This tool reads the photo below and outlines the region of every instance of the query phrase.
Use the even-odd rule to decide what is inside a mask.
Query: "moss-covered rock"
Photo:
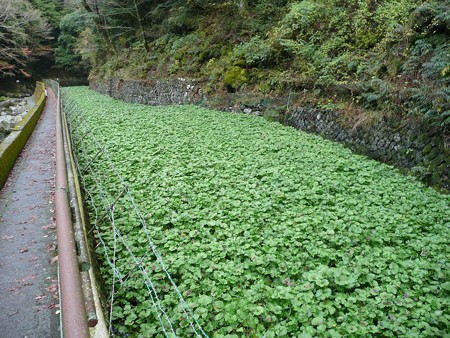
[[[224,77],[223,81],[227,88],[227,89],[231,89],[233,91],[240,88],[243,85],[249,82],[249,75],[247,70],[243,68],[236,66],[232,66],[232,67],[228,69],[224,75]]]

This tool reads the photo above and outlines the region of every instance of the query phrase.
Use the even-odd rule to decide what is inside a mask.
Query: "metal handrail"
[[[76,167],[74,161],[71,137],[64,111],[62,108],[62,99],[60,99],[60,104],[62,116],[62,122],[64,141],[64,146],[66,159],[68,182],[70,200],[73,216],[73,228],[75,240],[77,245],[82,287],[83,291],[88,324],[89,327],[94,327],[99,323],[97,310],[102,307],[95,305],[94,286],[90,275],[91,265],[86,227],[86,216],[83,204],[82,195],[79,184]]]

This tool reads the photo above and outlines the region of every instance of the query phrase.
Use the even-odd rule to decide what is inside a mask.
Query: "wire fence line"
[[[191,310],[168,270],[150,235],[148,227],[144,217],[125,180],[121,175],[105,148],[95,135],[87,121],[83,116],[83,111],[69,98],[63,96],[63,109],[71,135],[71,140],[75,155],[75,163],[86,195],[85,199],[89,209],[92,226],[95,232],[96,244],[96,250],[104,261],[103,266],[109,266],[109,270],[102,269],[103,278],[110,278],[106,307],[109,314],[109,323],[110,335],[115,330],[112,321],[115,304],[115,296],[121,292],[127,292],[130,283],[139,278],[147,292],[149,302],[160,325],[161,333],[168,337],[187,336],[208,337]],[[173,293],[172,299],[177,299],[179,314],[167,313],[167,302],[162,298],[162,294]],[[124,226],[123,218],[132,219],[134,223],[131,231]],[[130,239],[137,234],[140,236],[139,241],[142,245],[136,246]],[[116,181],[121,184],[111,185],[111,181]],[[155,274],[159,269],[161,273]]]

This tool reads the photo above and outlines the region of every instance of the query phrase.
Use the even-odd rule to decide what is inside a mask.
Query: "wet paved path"
[[[57,290],[57,265],[55,255],[55,229],[53,209],[53,200],[55,165],[54,151],[55,147],[55,97],[50,90],[45,109],[37,126],[20,156],[8,180],[0,193],[0,337],[16,338],[31,337],[60,337]]]

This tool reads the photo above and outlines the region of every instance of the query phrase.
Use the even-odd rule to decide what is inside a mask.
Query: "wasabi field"
[[[96,251],[107,296],[106,305],[114,331],[120,337],[206,336],[221,337],[444,337],[450,330],[450,198],[387,165],[356,155],[342,146],[259,117],[216,111],[193,105],[154,107],[117,101],[82,87],[64,88],[63,96],[97,243]]]

